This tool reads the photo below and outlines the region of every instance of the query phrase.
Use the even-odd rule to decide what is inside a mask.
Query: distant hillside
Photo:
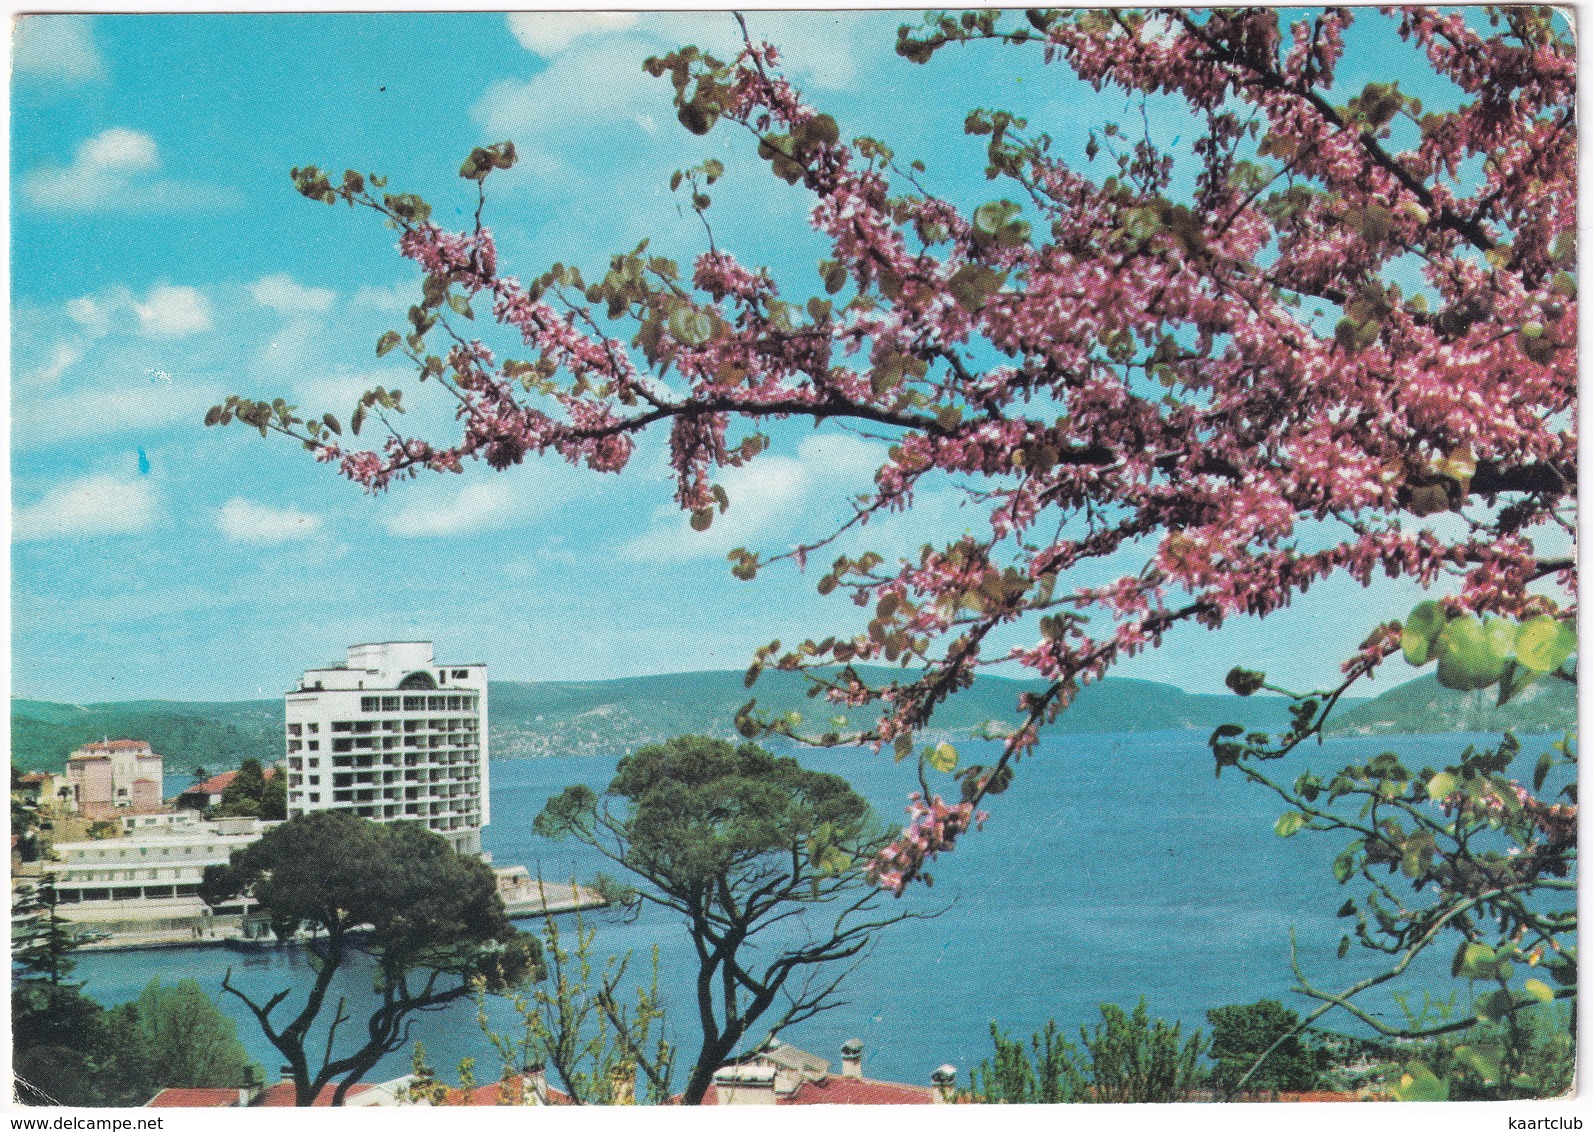
[[[285,705],[281,699],[222,703],[151,701],[75,705],[16,699],[12,700],[11,755],[13,763],[25,769],[61,770],[69,753],[84,743],[109,737],[147,740],[163,757],[166,774],[185,774],[200,766],[213,771],[237,766],[245,757],[269,761],[281,756]]]
[[[765,714],[799,711],[811,727],[823,729],[836,710],[806,696],[807,682],[795,673],[766,672],[750,692],[744,688],[740,671],[688,673],[587,682],[493,682],[490,688],[491,743],[494,757],[519,758],[558,754],[618,754],[682,733],[703,733],[733,738],[736,711],[753,695]],[[168,774],[181,775],[200,765],[212,771],[236,766],[244,757],[271,760],[281,756],[282,700],[205,703],[150,701],[81,705],[12,700],[12,758],[24,769],[60,769],[68,753],[85,742],[107,736],[146,739],[165,757]],[[1561,681],[1540,681],[1500,711],[1491,692],[1462,694],[1440,689],[1430,675],[1404,684],[1370,701],[1344,701],[1334,731],[1341,734],[1560,729],[1575,721],[1575,689]],[[1167,684],[1111,677],[1084,690],[1055,726],[1058,733],[1186,729],[1204,732],[1229,721],[1256,730],[1279,731],[1287,722],[1284,701],[1277,697],[1190,694]],[[972,687],[942,706],[935,719],[935,731],[955,736],[991,719],[1012,718],[1018,694],[1043,686],[1036,682],[981,675]],[[865,677],[878,685],[904,676],[900,669],[863,669]]]
[[[1497,706],[1498,688],[1464,692],[1442,688],[1431,673],[1398,686],[1335,716],[1331,732],[1337,734],[1441,733],[1463,731],[1486,732],[1512,730],[1523,732],[1566,730],[1576,727],[1577,699],[1575,686],[1559,679],[1542,679],[1524,689],[1502,708]]]
[[[824,728],[837,709],[805,695],[809,685],[800,674],[766,671],[750,692],[743,685],[741,672],[688,673],[584,683],[493,683],[491,690],[492,740],[497,757],[530,757],[561,753],[617,754],[688,731],[733,738],[735,714],[748,699],[756,697],[760,712],[770,716],[796,710],[815,730]],[[1166,684],[1112,678],[1087,688],[1058,722],[1058,732],[1209,729],[1228,721],[1259,728],[1281,727],[1287,718],[1281,703],[1223,695],[1193,695]],[[1019,693],[1043,688],[1041,683],[981,675],[972,686],[940,707],[933,724],[942,733],[965,733],[989,719],[1012,718]],[[877,685],[903,678],[897,669],[863,668],[864,677]],[[864,717],[852,716],[852,725],[862,725]]]

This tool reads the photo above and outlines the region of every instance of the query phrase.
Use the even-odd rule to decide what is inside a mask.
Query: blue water
[[[1343,842],[1323,833],[1278,839],[1271,830],[1282,803],[1231,771],[1216,781],[1203,734],[1166,732],[1053,737],[1023,764],[1010,791],[989,801],[990,823],[934,865],[935,887],[917,886],[894,907],[941,915],[892,927],[842,989],[847,1005],[788,1030],[785,1039],[836,1061],[845,1038],[863,1038],[868,1076],[926,1083],[932,1069],[948,1061],[963,1072],[990,1055],[989,1021],[1024,1036],[1055,1018],[1069,1033],[1097,1019],[1101,1001],[1130,1006],[1145,995],[1152,1014],[1195,1028],[1213,1006],[1274,997],[1303,1012],[1309,1003],[1290,992],[1289,931],[1295,929],[1300,963],[1318,985],[1337,989],[1372,971],[1375,958],[1354,947],[1344,961],[1334,956],[1347,922],[1334,917],[1347,892],[1331,878],[1330,864]],[[152,976],[195,978],[238,1023],[243,1044],[273,1077],[281,1062],[240,1003],[220,991],[229,964],[235,983],[256,994],[310,974],[296,948],[248,955],[217,948],[84,955],[78,971],[90,994],[106,1005],[132,999]],[[588,879],[605,864],[583,846],[543,841],[531,832],[531,822],[549,796],[578,781],[600,791],[612,775],[615,760],[593,756],[494,762],[492,822],[483,839],[497,864],[525,864],[549,880]],[[633,970],[642,971],[656,942],[676,1042],[694,1055],[691,945],[682,927],[666,912],[646,907],[632,923],[608,913],[588,914],[600,956],[636,951]],[[1273,770],[1284,783],[1308,767],[1325,776],[1353,759],[1397,749],[1411,765],[1443,765],[1467,743],[1493,737],[1448,735],[1338,740],[1296,752]],[[913,784],[888,755],[834,750],[801,754],[804,765],[844,774],[886,820],[897,821]],[[414,1031],[445,1075],[464,1056],[476,1057],[479,1076],[492,1076],[498,1063],[468,1001],[418,1020]],[[1446,952],[1414,975],[1446,996],[1453,990]],[[369,971],[355,967],[338,987],[354,1003],[369,990]],[[488,1014],[496,1030],[515,1031],[518,1018],[506,1003],[489,999]],[[409,1071],[409,1053],[390,1056],[367,1080],[380,1080]],[[1550,738],[1529,739],[1519,765],[1529,767]],[[1396,1012],[1389,998],[1366,998],[1372,1009]],[[981,758],[971,742],[962,749],[965,762]],[[1349,1019],[1323,1021],[1353,1031]]]

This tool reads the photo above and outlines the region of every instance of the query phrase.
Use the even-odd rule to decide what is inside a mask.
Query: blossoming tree
[[[426,280],[407,332],[384,335],[377,353],[400,352],[457,407],[458,435],[426,440],[398,429],[401,391],[368,391],[348,428],[379,418],[388,434],[374,449],[353,444],[336,417],[303,417],[288,403],[231,398],[208,418],[286,433],[369,490],[478,459],[499,470],[540,454],[619,473],[647,429],[667,430],[677,500],[702,530],[732,503],[716,474],[755,459],[771,444],[761,427],[790,417],[852,425],[890,439],[889,453],[841,531],[914,506],[915,493],[950,475],[983,515],[972,529],[906,560],[843,556],[819,570],[818,585],[871,612],[866,633],[762,648],[749,670],[810,668],[825,696],[873,722],[816,742],[869,742],[914,758],[916,731],[985,665],[1016,664],[1045,679],[1045,690],[1019,698],[992,766],[961,766],[949,745],[922,746],[911,825],[873,864],[877,882],[898,892],[965,831],[1079,689],[1188,621],[1216,630],[1234,615],[1268,616],[1335,573],[1369,584],[1378,574],[1440,588],[1445,614],[1574,619],[1573,559],[1539,546],[1568,546],[1575,503],[1574,48],[1545,9],[1504,8],[1490,28],[1467,16],[1414,7],[1375,19],[1452,98],[1428,109],[1392,80],[1347,92],[1334,83],[1354,14],[1341,8],[1306,16],[1267,9],[972,13],[902,29],[897,52],[920,63],[948,45],[986,40],[1042,54],[1094,86],[1181,104],[1194,143],[1184,153],[1104,123],[1073,162],[1023,120],[998,110],[968,114],[1003,196],[966,210],[934,194],[922,169],[876,138],[848,138],[782,75],[776,48],[752,42],[726,62],[689,47],[645,64],[672,85],[679,120],[691,133],[741,129],[775,176],[812,194],[811,224],[829,245],[809,294],[712,242],[687,270],[638,246],[595,281],[561,265],[525,282],[501,270],[489,230],[445,231],[417,196],[387,192],[380,177],[294,170],[304,196],[381,212]],[[732,572],[747,580],[781,558],[806,563],[841,532],[826,530],[787,553],[731,552]],[[1349,678],[1369,672],[1400,647],[1401,625],[1380,625],[1345,666]],[[706,219],[721,164],[712,160],[676,175],[675,186]],[[516,159],[510,143],[475,149],[459,172],[479,185]],[[505,357],[469,333],[468,320],[488,314],[524,344]],[[851,665],[881,660],[903,666],[900,681],[871,687]],[[961,780],[950,802],[929,786],[929,770]],[[1080,574],[1104,562],[1116,580],[1087,585]],[[790,728],[746,712],[745,732]]]

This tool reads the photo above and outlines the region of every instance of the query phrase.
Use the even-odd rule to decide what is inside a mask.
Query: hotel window
[[[302,735],[302,726],[298,723],[289,723],[287,726],[287,733],[292,736],[298,736]]]
[[[313,751],[319,750],[319,743],[315,740],[310,740],[308,743],[308,750]]]

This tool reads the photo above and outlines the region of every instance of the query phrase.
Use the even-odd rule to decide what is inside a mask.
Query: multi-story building
[[[386,642],[350,646],[346,663],[306,671],[297,687],[286,693],[287,812],[290,818],[312,811],[333,809],[380,821],[416,821],[447,838],[460,853],[481,853],[480,831],[490,820],[488,796],[487,673],[485,664],[436,664],[431,642]]]
[[[68,757],[65,773],[66,781],[71,791],[69,805],[84,816],[97,819],[115,818],[128,811],[157,811],[163,804],[163,762],[161,756],[153,752],[148,742],[125,739],[85,744]]]
[[[43,867],[54,880],[62,913],[71,919],[107,922],[128,921],[123,930],[136,930],[136,921],[152,923],[206,915],[242,915],[250,902],[246,899],[209,911],[197,895],[206,866],[227,864],[233,851],[257,841],[268,825],[252,818],[227,819],[220,822],[201,822],[190,813],[178,820],[122,838],[58,843],[52,847],[54,860]]]

